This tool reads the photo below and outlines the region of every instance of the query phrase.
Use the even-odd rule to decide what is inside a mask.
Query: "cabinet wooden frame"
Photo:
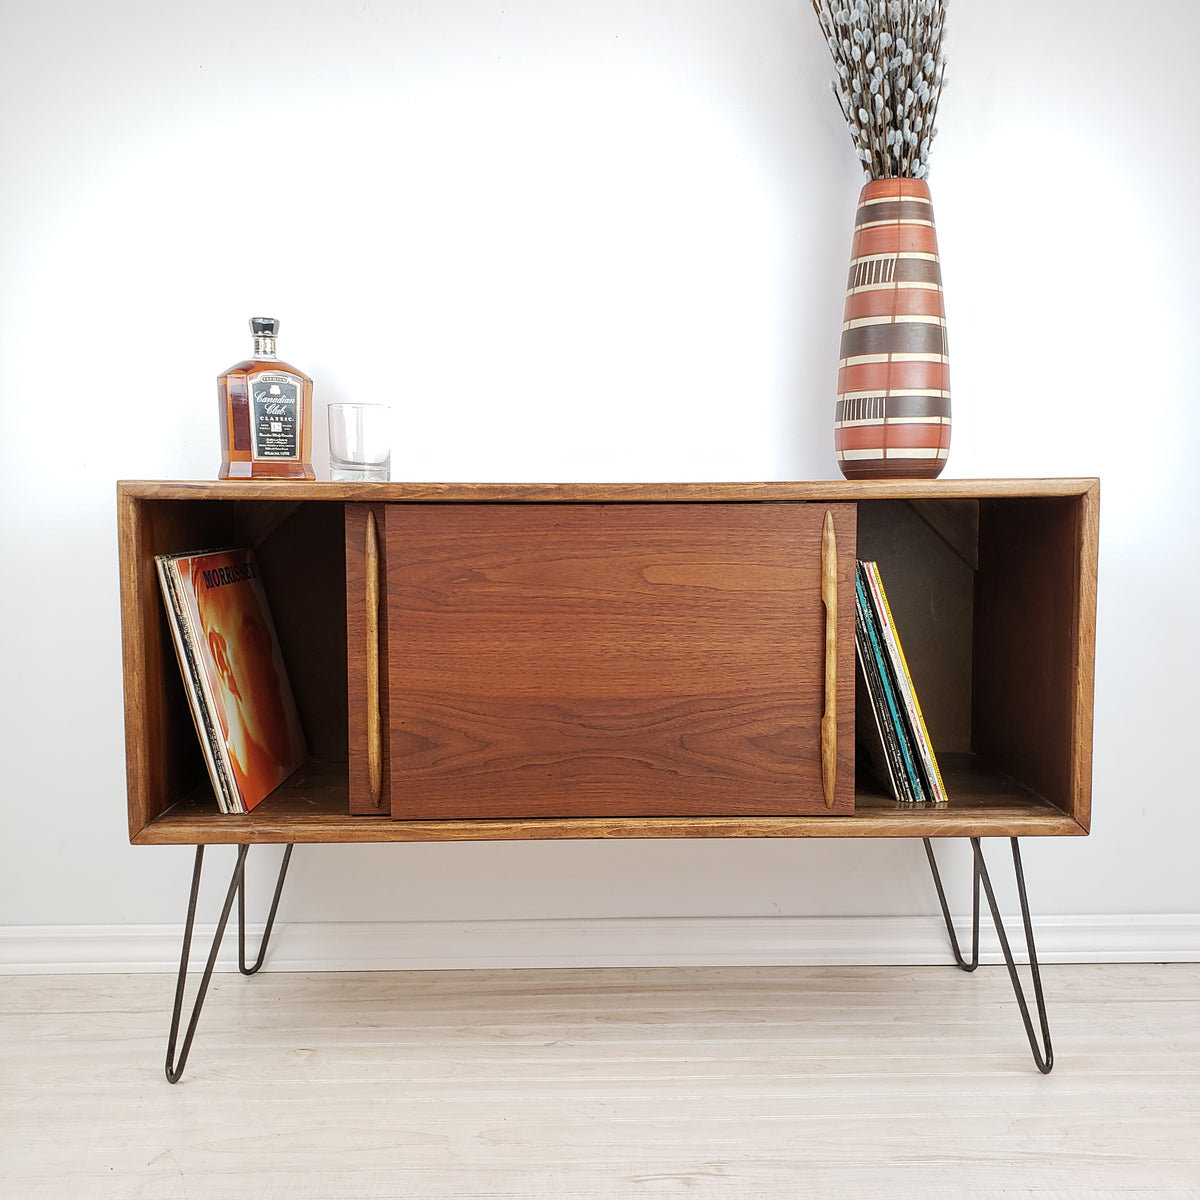
[[[1091,740],[1099,486],[1093,479],[914,482],[613,485],[391,484],[123,482],[117,485],[130,839],[137,844],[359,842],[511,839],[730,836],[881,837],[1078,835],[1090,824]],[[858,517],[854,556],[879,559],[952,799],[946,806],[898,805],[860,771],[855,780],[853,811],[811,815],[544,815],[522,818],[394,820],[381,802],[379,815],[351,815],[350,793],[371,784],[372,756],[362,714],[369,666],[359,611],[347,601],[347,571],[366,550],[367,515],[383,520],[391,504],[493,505],[746,504],[852,504]],[[252,545],[257,552],[314,760],[249,815],[229,816],[216,812],[182,688],[155,576],[154,554],[234,544]],[[838,750],[838,773],[852,772],[853,752],[843,731]],[[847,722],[855,717],[852,694],[839,697],[839,713]],[[375,765],[380,791],[387,786],[386,749]],[[379,731],[385,745],[388,723],[385,698]]]

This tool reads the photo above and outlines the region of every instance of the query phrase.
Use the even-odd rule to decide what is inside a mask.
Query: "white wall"
[[[119,478],[212,478],[218,462],[214,375],[245,353],[250,314],[281,317],[281,351],[316,378],[318,401],[388,397],[403,418],[393,477],[450,480],[748,480],[834,478],[830,425],[845,263],[858,177],[812,13],[804,0],[112,0],[0,4],[0,612],[3,643],[0,926],[145,926],[181,917],[190,852],[126,845],[113,482]],[[956,428],[947,477],[1099,474],[1102,496],[1093,837],[1025,844],[1032,899],[1040,915],[1200,914],[1194,687],[1200,664],[1191,611],[1197,588],[1197,161],[1194,126],[1200,83],[1187,51],[1200,37],[1200,10],[1189,0],[1162,4],[1151,23],[1112,0],[1022,0],[988,5],[952,3],[949,73],[932,174],[949,311]],[[919,845],[780,842],[315,847],[298,854],[282,917],[289,922],[568,917],[926,914],[934,903]]]

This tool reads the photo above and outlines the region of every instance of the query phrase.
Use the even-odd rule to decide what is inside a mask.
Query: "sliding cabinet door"
[[[414,819],[847,813],[853,809],[853,505],[788,503],[459,504],[387,504],[380,546],[381,665],[379,737],[385,799],[394,818]]]

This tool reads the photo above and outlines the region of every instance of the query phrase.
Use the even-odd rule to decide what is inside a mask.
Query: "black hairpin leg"
[[[262,965],[275,918],[293,846],[288,844],[285,850],[268,919],[257,959],[252,966],[247,967],[245,953],[244,887],[245,865],[248,846],[239,844],[235,865],[210,950],[194,1002],[191,1015],[177,1059],[176,1054],[204,854],[204,845],[197,845],[166,1057],[165,1071],[168,1082],[175,1083],[181,1078],[216,962],[235,897],[238,901],[239,951],[239,968],[244,975],[254,974]]]
[[[238,887],[238,896],[239,971],[244,975],[252,975],[261,968],[273,928],[286,874],[294,844],[286,844],[273,897],[257,957],[253,965],[247,967],[245,949],[246,942],[245,921],[245,886]]]
[[[953,954],[957,964],[963,971],[972,972],[979,966],[980,871],[977,862],[973,872],[972,949],[972,956],[969,964],[964,960],[950,913],[933,850],[931,839],[924,838],[925,848],[944,918]]]
[[[1035,1063],[1042,1073],[1049,1073],[1053,1066],[1053,1055],[1044,996],[1036,952],[1020,854],[1018,838],[1012,837],[1011,842],[1015,874],[1041,1036],[1040,1046],[1030,1014],[1028,1005],[988,873],[979,838],[971,838],[973,853],[973,917],[971,962],[967,964],[961,953],[938,870],[930,839],[923,839],[957,966],[966,971],[973,971],[979,964],[979,890],[982,883]]]

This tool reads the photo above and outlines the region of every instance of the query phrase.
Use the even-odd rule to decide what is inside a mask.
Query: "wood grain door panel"
[[[840,746],[853,743],[853,505],[773,503],[681,504],[393,504],[386,507],[386,586],[390,796],[392,816],[409,819],[845,812],[853,808],[852,751],[839,766],[834,808],[827,810],[821,790],[820,723],[824,708],[825,612],[821,597],[821,525],[832,509],[838,534]]]

